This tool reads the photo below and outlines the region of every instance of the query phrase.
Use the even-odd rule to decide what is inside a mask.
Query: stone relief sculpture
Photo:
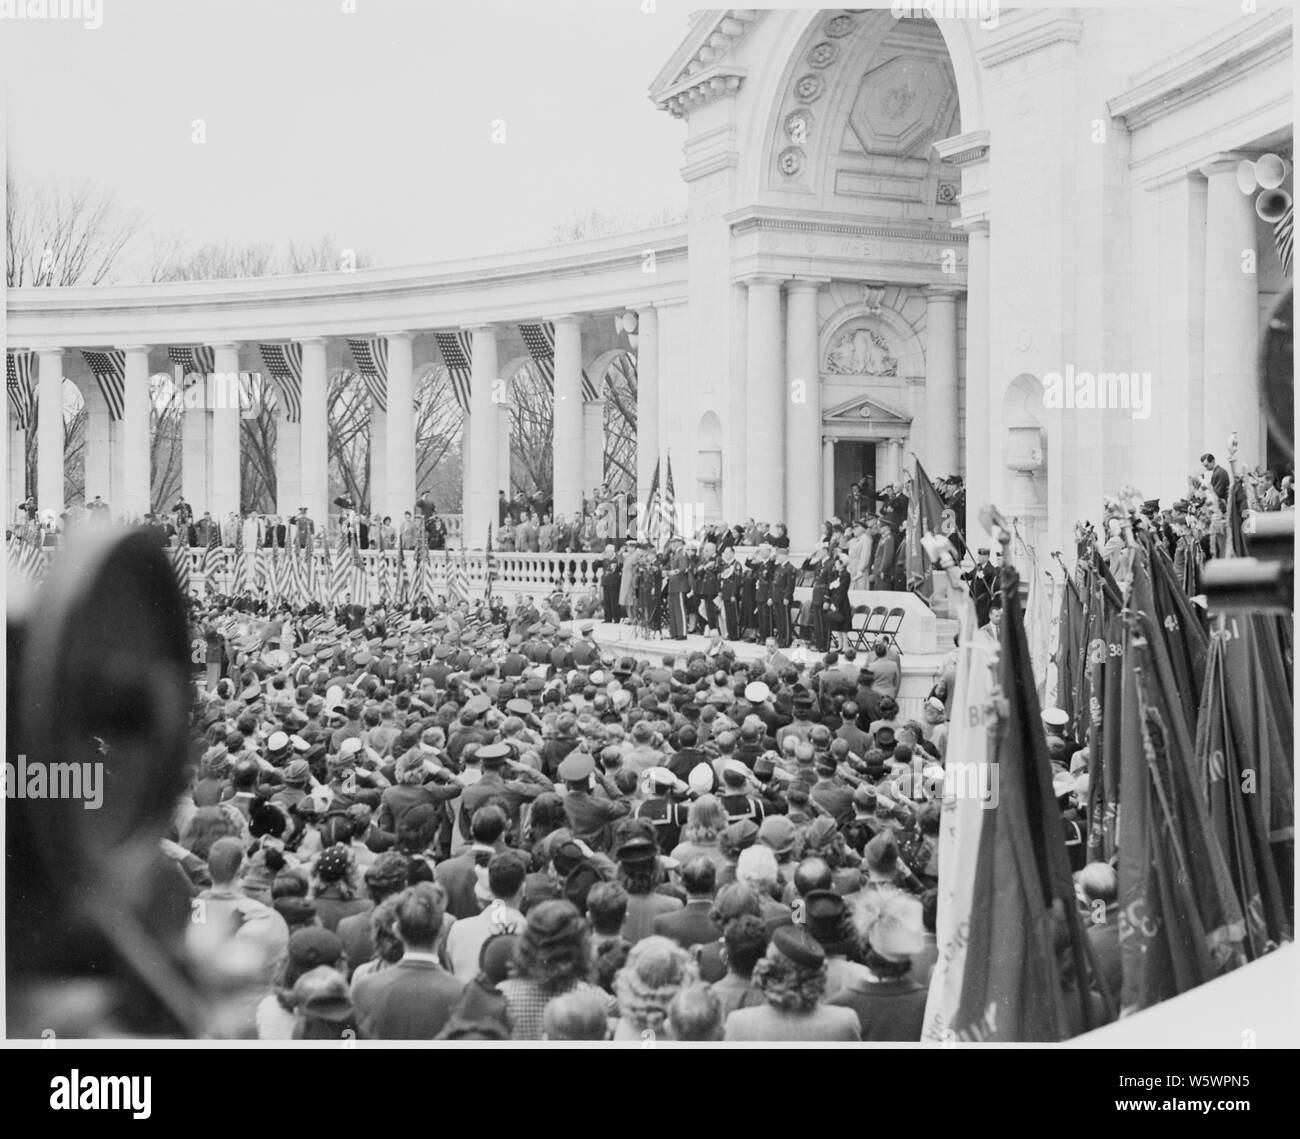
[[[825,371],[831,374],[863,376],[896,376],[898,372],[898,360],[890,350],[888,342],[881,334],[869,328],[859,327],[843,331],[831,345],[827,355]]]

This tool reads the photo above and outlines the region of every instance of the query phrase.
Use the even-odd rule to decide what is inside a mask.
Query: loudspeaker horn
[[[1287,174],[1287,162],[1278,155],[1270,153],[1263,156],[1254,163],[1254,173],[1259,185],[1262,189],[1269,190],[1275,189],[1280,186]]]
[[[1264,190],[1256,200],[1256,211],[1259,217],[1267,223],[1274,224],[1282,219],[1292,204],[1292,199],[1289,193],[1280,189]]]

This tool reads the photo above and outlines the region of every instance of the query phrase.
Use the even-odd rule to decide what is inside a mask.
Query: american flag
[[[30,352],[8,352],[6,360],[7,382],[7,393],[10,406],[14,414],[15,426],[20,430],[28,430],[33,420],[36,400],[36,391],[33,379],[33,368],[34,354]]]
[[[396,602],[399,606],[406,607],[410,602],[410,581],[407,566],[407,555],[405,551],[398,551],[397,558]]]
[[[378,583],[379,597],[385,604],[389,603],[394,595],[393,582],[393,570],[392,557],[389,551],[385,550],[379,553],[378,576]]]
[[[242,526],[237,529],[233,557],[232,584],[231,593],[238,596],[248,591],[248,578],[247,555],[243,543]]]
[[[472,374],[472,333],[468,331],[459,331],[455,333],[435,333],[435,339],[449,372],[454,397],[462,412],[469,413],[470,409]]]
[[[519,328],[530,356],[551,393],[554,393],[555,332],[553,322],[536,324],[520,324]],[[599,386],[582,370],[582,398],[584,402],[593,402],[600,398]]]
[[[485,603],[490,605],[492,592],[492,586],[495,570],[495,562],[493,556],[493,525],[489,523],[485,553],[485,586],[484,597]]]
[[[264,363],[270,375],[277,381],[280,393],[284,399],[286,418],[289,423],[300,423],[302,398],[302,349],[300,344],[293,342],[285,344],[260,344],[260,350]]]
[[[15,536],[10,538],[7,544],[7,562],[9,575],[35,584],[44,574],[46,559],[44,551],[33,543],[25,541]]]
[[[278,589],[278,564],[275,558],[275,548],[266,548],[261,551],[258,578],[258,586],[269,596],[273,596]]]
[[[667,458],[665,491],[662,500],[663,527],[661,533],[665,543],[677,535],[677,530],[675,508],[675,494],[671,463],[671,453]]]
[[[347,342],[358,370],[372,399],[380,412],[387,412],[387,340],[383,337],[371,339],[348,338]]]
[[[355,552],[352,556],[351,568],[352,594],[354,604],[368,606],[370,602],[369,577],[367,563],[359,552]]]
[[[338,551],[334,559],[331,577],[331,599],[334,606],[340,606],[351,588],[352,565],[350,556],[344,551]]]
[[[456,604],[468,605],[470,595],[468,578],[462,561],[453,561],[448,558],[447,571],[447,587],[449,599]]]
[[[1293,218],[1294,206],[1290,205],[1282,217],[1275,225],[1273,230],[1276,249],[1281,262],[1284,275],[1290,275],[1291,271],[1293,236]]]
[[[182,542],[172,550],[172,559],[177,585],[183,595],[189,597],[191,590],[191,559],[189,547]]]
[[[643,535],[644,539],[657,547],[661,530],[662,516],[659,486],[660,480],[660,465],[657,459],[647,500],[643,514],[638,513],[638,526]]]
[[[168,347],[168,355],[170,360],[182,368],[182,374],[186,376],[192,375],[207,376],[215,371],[215,351],[209,346],[192,346]]]
[[[83,350],[83,356],[98,384],[108,406],[111,421],[119,421],[123,418],[125,402],[125,352],[121,350],[112,350],[106,352]]]
[[[202,567],[206,589],[210,592],[216,592],[218,577],[224,572],[225,556],[220,546],[216,544],[211,544],[204,550]]]

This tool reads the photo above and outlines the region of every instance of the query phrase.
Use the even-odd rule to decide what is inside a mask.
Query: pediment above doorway
[[[858,396],[824,410],[822,419],[824,427],[864,427],[882,431],[903,430],[911,426],[911,418],[887,406],[876,399],[864,396]]]

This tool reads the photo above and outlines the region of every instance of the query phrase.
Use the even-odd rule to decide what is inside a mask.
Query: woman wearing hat
[[[329,847],[317,858],[314,868],[315,885],[313,898],[321,925],[333,932],[342,918],[369,910],[373,904],[367,899],[357,897],[354,879],[354,858],[349,847],[340,842]]]
[[[851,1010],[858,1019],[863,1041],[920,1041],[928,990],[910,977],[912,959],[925,945],[922,918],[922,903],[914,897],[895,891],[860,894],[853,915],[859,941],[859,952],[868,972],[830,1000],[830,1005]]]
[[[767,953],[754,967],[753,983],[763,994],[766,1004],[732,1011],[725,1022],[724,1041],[835,1041],[856,1042],[862,1039],[857,1015],[852,1010],[822,1003],[826,988],[827,968],[825,951],[798,926],[786,924],[773,932]]]
[[[825,611],[828,630],[833,632],[839,649],[843,652],[848,646],[847,637],[851,622],[852,611],[849,596],[851,577],[848,567],[849,561],[846,550],[838,550],[829,566],[827,576]]]

